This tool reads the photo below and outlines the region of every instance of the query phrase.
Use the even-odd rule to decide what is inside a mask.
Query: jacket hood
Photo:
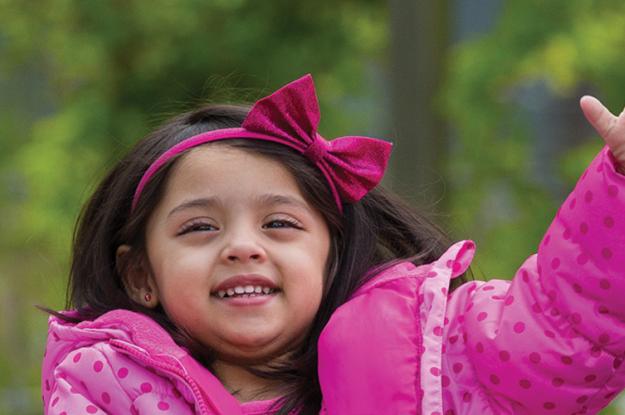
[[[55,316],[49,317],[48,335],[44,360],[44,368],[49,363],[59,361],[73,350],[79,347],[87,347],[103,341],[118,340],[135,345],[152,355],[169,355],[179,360],[188,356],[188,352],[174,342],[172,338],[161,326],[145,315],[127,310],[113,310],[92,321],[83,321],[79,323],[66,322]],[[76,313],[71,311],[62,313],[71,317]]]

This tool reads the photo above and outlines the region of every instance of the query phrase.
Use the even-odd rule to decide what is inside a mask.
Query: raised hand
[[[625,108],[618,117],[614,115],[597,99],[591,96],[585,96],[580,99],[580,106],[586,118],[604,140],[619,164],[618,168],[619,172],[625,174]]]

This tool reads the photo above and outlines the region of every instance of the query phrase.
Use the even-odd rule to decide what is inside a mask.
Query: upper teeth
[[[226,290],[220,290],[216,293],[220,298],[224,298],[227,293],[228,296],[232,296],[235,294],[253,294],[251,293],[259,294],[261,293],[268,294],[274,291],[272,288],[260,286],[246,285],[248,286],[237,286],[233,288],[230,288]]]

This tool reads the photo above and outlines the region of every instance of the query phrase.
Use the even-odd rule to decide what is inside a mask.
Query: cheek
[[[180,278],[176,280],[167,280],[162,282],[159,286],[159,298],[162,306],[170,317],[180,317],[189,313],[187,310],[193,310],[207,301],[204,294],[205,290],[202,290],[198,285],[188,278]]]
[[[172,246],[167,249],[155,252],[153,256],[150,256],[150,260],[153,265],[152,269],[158,282],[171,285],[178,285],[197,284],[208,279],[209,273],[211,266],[209,259],[212,253],[204,249],[194,249],[175,246]]]
[[[321,238],[318,242],[314,249],[310,251],[308,263],[306,266],[309,271],[309,275],[306,279],[305,295],[309,296],[308,301],[311,305],[315,303],[316,309],[318,309],[326,287],[327,281],[327,275],[328,266],[330,246],[329,238]]]
[[[312,321],[317,313],[322,299],[324,283],[323,267],[313,270],[311,263],[311,268],[301,267],[295,275],[295,278],[290,279],[288,285],[285,287],[287,295],[287,299],[294,307],[293,312],[304,319]]]
[[[176,307],[180,308],[181,303],[185,307],[194,305],[197,301],[206,301],[210,291],[210,267],[207,263],[205,257],[191,255],[181,256],[172,255],[167,257],[167,260],[157,264],[153,267],[154,277],[159,293],[161,301],[167,310],[172,309]]]

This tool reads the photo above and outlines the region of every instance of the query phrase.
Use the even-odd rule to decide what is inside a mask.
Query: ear
[[[122,279],[123,284],[127,294],[133,301],[145,307],[154,308],[158,305],[158,288],[148,266],[143,261],[133,258],[131,246],[125,244],[118,247],[116,253],[116,268]]]

